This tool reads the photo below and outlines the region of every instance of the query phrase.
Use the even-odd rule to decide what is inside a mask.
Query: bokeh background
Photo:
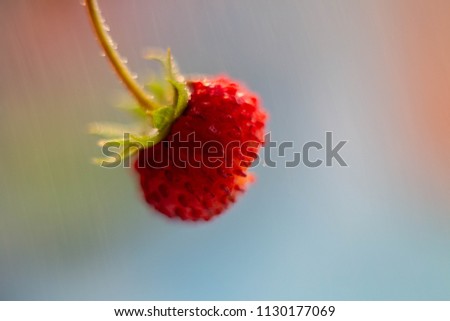
[[[87,134],[87,124],[93,121],[127,121],[126,117],[114,107],[126,94],[110,69],[92,33],[86,13],[79,0],[1,0],[0,11],[0,299],[7,300],[315,300],[450,300],[450,2],[446,0],[341,0],[329,1],[307,0],[119,0],[99,1],[120,51],[143,81],[156,67],[141,57],[146,47],[171,47],[185,75],[226,73],[242,81],[259,93],[271,115],[269,128],[275,141],[293,140],[297,152],[309,140],[324,142],[326,131],[332,131],[336,140],[349,140],[340,153],[350,167],[284,168],[280,156],[278,168],[257,167],[258,181],[234,207],[211,223],[192,224],[168,220],[147,208],[140,196],[135,175],[128,169],[105,170],[89,163],[91,158],[100,154],[95,138]]]

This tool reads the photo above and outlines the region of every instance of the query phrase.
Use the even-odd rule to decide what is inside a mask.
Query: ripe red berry
[[[117,125],[106,125],[96,124],[93,128],[93,132],[108,138],[99,142],[104,147],[110,144],[120,147],[119,161],[138,152],[134,165],[140,179],[140,185],[147,203],[168,217],[177,217],[187,221],[208,220],[224,211],[246,188],[248,183],[253,180],[253,176],[248,172],[248,168],[257,157],[257,153],[263,143],[266,115],[256,95],[247,90],[244,86],[225,77],[209,78],[187,81],[179,74],[169,50],[166,56],[160,54],[148,56],[162,63],[165,73],[165,80],[148,84],[146,91],[138,84],[115,49],[105,27],[96,0],[86,0],[86,5],[99,41],[114,69],[138,103],[138,109],[133,111],[140,116],[139,129],[130,130]],[[108,162],[109,158],[98,160],[102,165]]]
[[[245,189],[248,182],[252,180],[252,175],[246,170],[257,156],[257,152],[263,141],[266,116],[259,103],[258,98],[243,86],[224,77],[190,82],[191,95],[187,106],[183,114],[175,120],[167,137],[155,146],[141,150],[135,163],[135,168],[140,176],[140,182],[146,201],[160,212],[170,217],[179,217],[185,220],[208,220],[224,211]],[[208,150],[213,149],[213,156]]]

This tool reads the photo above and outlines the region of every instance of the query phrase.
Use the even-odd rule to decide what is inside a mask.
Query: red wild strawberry
[[[257,150],[263,141],[265,114],[261,109],[257,98],[244,87],[227,79],[223,78],[198,80],[190,82],[191,95],[187,107],[181,116],[175,120],[169,133],[164,140],[152,147],[141,150],[135,163],[135,167],[140,176],[141,185],[147,202],[169,217],[177,216],[183,219],[194,220],[202,219],[207,220],[220,213],[235,201],[237,195],[244,190],[252,176],[247,173],[247,167],[255,160]],[[208,155],[209,147],[214,150],[214,155]]]
[[[179,75],[169,50],[167,56],[150,54],[149,59],[155,59],[161,62],[165,71],[165,82],[152,82],[147,87],[153,95],[150,95],[137,84],[113,47],[103,24],[96,1],[87,0],[87,7],[100,43],[117,73],[138,102],[142,123],[141,129],[136,133],[132,133],[124,128],[116,126],[94,125],[93,132],[110,138],[102,141],[103,145],[113,143],[121,147],[121,157],[128,157],[137,152],[134,167],[140,178],[140,183],[146,202],[168,217],[176,217],[186,220],[208,220],[224,211],[246,188],[248,183],[253,180],[253,176],[248,172],[248,168],[257,157],[257,153],[263,143],[266,115],[261,106],[258,97],[242,85],[226,77],[204,78],[186,81]],[[131,133],[125,140],[123,132]],[[102,164],[110,160],[101,159]]]

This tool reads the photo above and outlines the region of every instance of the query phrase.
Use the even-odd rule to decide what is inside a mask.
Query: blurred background
[[[126,117],[114,107],[127,95],[102,55],[80,0],[1,0],[0,11],[0,300],[379,300],[450,300],[450,2],[446,0],[369,0],[304,1],[300,0],[112,0],[99,2],[120,51],[143,82],[156,66],[141,58],[146,47],[171,48],[184,74],[227,74],[242,81],[259,94],[271,116],[269,128],[275,141],[294,141],[294,151],[301,152],[302,144],[314,140],[324,143],[325,131],[333,131],[335,140],[349,140],[340,153],[350,167],[284,168],[281,157],[274,157],[280,166],[256,168],[258,180],[233,208],[212,222],[195,224],[169,220],[148,208],[141,198],[134,173],[128,169],[102,169],[91,164],[90,159],[101,154],[94,137],[87,135],[87,125],[93,121],[127,121]]]

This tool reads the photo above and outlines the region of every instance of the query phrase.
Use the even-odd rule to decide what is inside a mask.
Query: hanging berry
[[[163,65],[165,78],[147,85],[146,90],[138,84],[117,51],[115,46],[108,33],[95,0],[86,0],[86,6],[95,32],[106,56],[119,77],[138,104],[139,109],[134,111],[141,117],[138,126],[134,125],[128,128],[120,125],[102,124],[94,124],[91,129],[93,133],[103,136],[100,145],[115,144],[120,147],[120,156],[122,160],[135,154],[134,167],[140,179],[140,185],[146,202],[160,212],[168,217],[194,221],[201,220],[208,220],[226,210],[246,188],[254,177],[248,170],[263,142],[267,116],[257,96],[240,83],[225,76],[207,77],[198,77],[194,79],[185,79],[179,72],[169,50],[164,54],[152,54],[146,57],[159,61]],[[106,163],[109,159],[98,159],[98,163]]]

